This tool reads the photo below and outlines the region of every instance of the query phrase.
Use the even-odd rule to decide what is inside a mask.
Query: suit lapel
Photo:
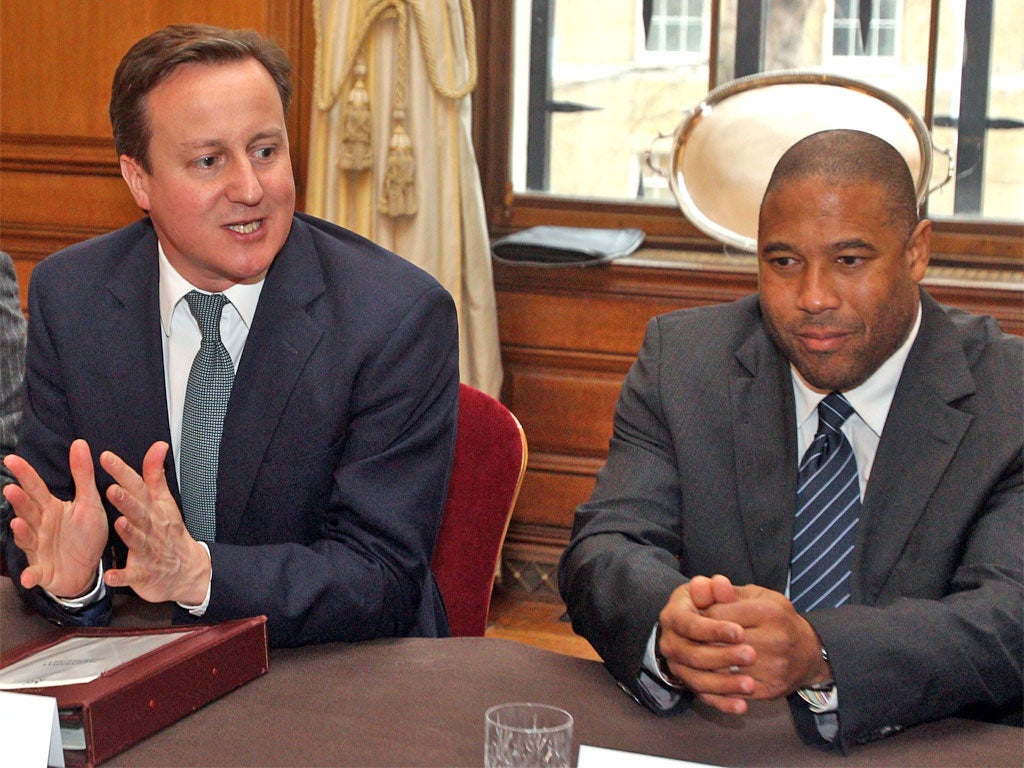
[[[141,471],[142,456],[157,439],[170,442],[159,309],[159,276],[156,235],[149,223],[139,223],[144,229],[144,235],[128,246],[128,251],[106,284],[113,301],[113,311],[96,313],[102,326],[97,329],[97,338],[103,341],[103,356],[107,368],[109,385],[103,397],[111,406],[109,411],[99,404],[97,408],[117,414],[124,461]],[[169,451],[166,466],[171,491],[178,494],[173,459]]]
[[[875,458],[862,507],[862,516],[855,557],[853,595],[855,601],[871,604],[876,599],[968,428],[973,417],[950,404],[974,392],[974,382],[953,325],[934,301],[922,292],[922,324],[901,376]]]
[[[785,588],[788,572],[796,489],[796,444],[792,387],[788,366],[758,321],[753,332],[735,354],[741,368],[730,382],[737,488],[741,517],[755,583],[781,591]]]
[[[225,420],[218,479],[217,540],[230,542],[234,539],[269,444],[301,371],[321,338],[323,330],[310,316],[308,305],[325,291],[323,275],[316,260],[316,250],[306,226],[296,219],[286,244],[276,258],[267,276],[237,372]]]

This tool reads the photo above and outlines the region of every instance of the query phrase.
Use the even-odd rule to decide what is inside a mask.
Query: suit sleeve
[[[635,698],[657,712],[663,709],[639,682],[644,650],[659,614],[674,589],[685,582],[674,555],[681,550],[679,479],[671,439],[662,410],[660,379],[661,340],[657,318],[649,323],[643,346],[624,383],[615,412],[608,461],[599,473],[593,497],[577,509],[571,539],[560,563],[559,584],[576,632],[589,640],[620,684]]]
[[[382,344],[363,359],[350,390],[339,458],[315,473],[326,478],[328,487],[318,509],[310,511],[313,540],[300,543],[210,544],[213,572],[210,605],[202,620],[217,620],[257,614],[267,614],[270,642],[274,645],[298,645],[331,640],[353,641],[384,636],[401,636],[420,632],[418,616],[438,594],[428,567],[440,522],[454,447],[458,390],[458,346],[456,314],[450,295],[433,282],[394,325],[382,331]],[[282,486],[268,505],[288,505],[288,492]],[[319,381],[321,388],[346,388],[342,382]]]
[[[1024,650],[1024,513],[1021,454],[1019,445],[994,483],[986,483],[980,467],[973,479],[984,490],[978,509],[956,551],[957,560],[944,595],[928,594],[928,573],[942,572],[943,552],[908,553],[897,567],[919,569],[920,591],[904,586],[898,592],[884,594],[875,605],[852,605],[806,614],[829,653],[839,693],[839,746],[845,748],[891,734],[917,723],[954,715],[975,717],[1020,725]],[[797,727],[806,741],[820,741],[809,712],[794,698],[790,701]],[[976,491],[965,485],[954,499],[969,509]],[[957,546],[956,539],[922,533],[922,540]],[[918,525],[926,529],[934,518],[926,513]],[[955,515],[942,515],[953,524]]]

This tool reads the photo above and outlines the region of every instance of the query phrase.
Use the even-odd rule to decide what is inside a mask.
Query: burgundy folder
[[[72,638],[100,638],[180,633],[184,635],[113,668],[89,682],[15,689],[19,692],[56,697],[66,766],[94,766],[267,671],[269,664],[265,616],[215,624],[134,629],[84,628],[61,630],[25,643],[0,656],[0,674],[8,666]]]

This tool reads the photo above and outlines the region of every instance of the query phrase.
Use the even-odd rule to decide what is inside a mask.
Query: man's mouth
[[[841,330],[810,329],[801,331],[796,334],[806,349],[815,352],[826,352],[833,351],[841,345],[848,335],[848,333]]]
[[[237,233],[245,235],[252,234],[259,230],[263,223],[263,219],[258,219],[251,222],[227,225],[227,228]]]

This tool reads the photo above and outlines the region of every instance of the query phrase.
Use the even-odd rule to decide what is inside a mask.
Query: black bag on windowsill
[[[643,242],[645,235],[641,229],[609,229],[554,226],[536,226],[501,238],[492,243],[492,254],[496,261],[510,264],[540,266],[589,266],[603,263],[632,254]]]

